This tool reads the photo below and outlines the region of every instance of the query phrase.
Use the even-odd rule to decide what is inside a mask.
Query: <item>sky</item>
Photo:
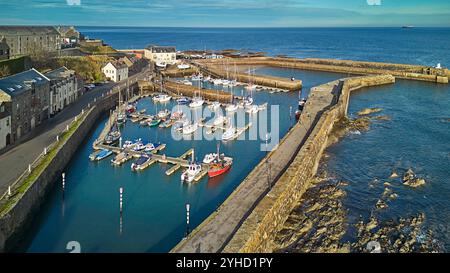
[[[450,27],[450,1],[445,0],[269,0],[116,0],[0,0],[0,25],[65,25],[88,26],[157,26],[180,27],[396,27],[404,25],[409,25],[429,27]]]

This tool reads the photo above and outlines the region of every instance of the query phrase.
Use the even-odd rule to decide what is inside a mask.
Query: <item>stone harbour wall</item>
[[[263,57],[256,57],[252,58],[234,58],[229,60],[230,64],[242,65],[282,67],[306,70],[319,71],[342,73],[348,73],[356,75],[370,75],[379,74],[377,75],[389,74],[399,78],[412,80],[425,81],[447,84],[450,73],[449,69],[438,69],[431,67],[417,65],[369,62],[344,60],[322,59],[307,59],[285,58]],[[219,64],[219,60],[203,60],[199,62],[203,65],[215,65]]]
[[[53,158],[49,164],[23,194],[20,198],[0,219],[0,252],[10,251],[20,240],[21,236],[32,221],[44,202],[47,194],[61,175],[64,169],[71,159],[74,154],[89,134],[91,130],[101,115],[115,106],[119,95],[116,93],[98,101],[96,105],[92,107],[72,135],[66,141]]]
[[[223,252],[236,253],[234,252],[248,253],[273,252],[272,241],[277,231],[287,218],[291,211],[309,186],[308,182],[315,175],[323,152],[327,145],[329,135],[336,121],[346,115],[351,92],[361,88],[379,85],[394,83],[396,79],[390,75],[380,75],[345,79],[312,88],[304,113],[308,113],[310,116],[302,114],[300,122],[292,130],[298,130],[303,126],[312,125],[312,131],[286,171],[279,179],[269,193],[261,200],[248,217],[242,224],[225,247]],[[320,104],[323,98],[332,94],[333,98],[332,102],[329,106],[322,109],[314,109],[314,105]],[[311,122],[311,116],[315,114],[316,123]]]

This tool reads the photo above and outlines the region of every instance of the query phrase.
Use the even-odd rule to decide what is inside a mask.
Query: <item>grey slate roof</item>
[[[67,69],[65,66],[53,70],[46,73],[45,72],[45,76],[51,80],[55,80],[68,77],[75,72],[72,70]]]
[[[59,35],[59,33],[56,29],[55,27],[49,26],[0,26],[0,36],[9,35],[45,35],[50,34]]]
[[[176,51],[176,47],[170,46],[148,46],[147,49],[154,53],[175,53]]]
[[[48,78],[36,70],[35,69],[31,69],[26,71],[10,76],[0,79],[0,90],[6,93],[11,96],[19,95],[21,93],[30,89],[31,89],[31,83],[38,85],[44,84],[50,81]]]

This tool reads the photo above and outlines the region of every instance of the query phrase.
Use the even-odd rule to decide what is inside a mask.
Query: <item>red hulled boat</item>
[[[223,157],[218,160],[211,163],[210,162],[209,168],[208,175],[210,178],[218,176],[223,174],[230,170],[232,165],[232,158],[227,157]]]

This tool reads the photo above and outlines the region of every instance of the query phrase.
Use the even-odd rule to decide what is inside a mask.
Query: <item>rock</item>
[[[416,176],[412,169],[408,169],[406,173],[403,176],[402,180],[403,182],[407,182],[415,179],[416,177]]]
[[[396,171],[393,171],[389,178],[392,179],[398,178],[399,176]]]
[[[391,119],[392,118],[386,115],[379,115],[381,116],[376,116],[375,119],[377,120],[386,121],[390,121]]]
[[[403,183],[405,185],[415,188],[422,186],[426,184],[426,181],[425,180],[421,178],[419,178],[415,179],[409,180]]]
[[[356,114],[359,116],[364,116],[369,115],[375,113],[381,112],[383,110],[380,108],[366,108],[362,110],[361,110]]]
[[[398,194],[394,193],[393,193],[389,195],[389,199],[393,200],[398,198]]]
[[[376,204],[376,208],[380,210],[383,209],[387,208],[388,206],[384,201],[380,199]]]
[[[385,182],[384,185],[385,187],[389,187],[392,185],[388,182]]]
[[[371,216],[370,221],[367,225],[366,227],[366,231],[370,231],[377,227],[378,226],[378,222],[376,218],[374,217],[372,217]]]

